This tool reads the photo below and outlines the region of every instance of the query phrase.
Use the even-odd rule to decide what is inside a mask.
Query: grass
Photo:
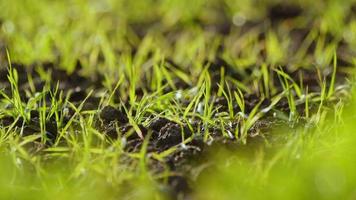
[[[245,1],[237,2],[228,0],[116,1],[42,1],[35,3],[26,0],[0,1],[0,70],[0,96],[0,149],[1,155],[0,176],[1,198],[30,199],[157,199],[184,198],[187,194],[198,199],[230,199],[237,196],[243,199],[280,198],[351,199],[355,182],[352,170],[353,137],[350,133],[353,115],[353,68],[355,64],[356,22],[354,14],[355,1],[292,1],[301,7],[303,13],[290,19],[273,19],[270,7],[281,1]],[[154,148],[166,132],[159,131],[160,138],[155,138],[156,132],[148,128],[158,118],[169,119],[179,130],[179,142],[166,148]],[[106,123],[101,114],[106,106],[113,106],[126,114],[128,124]],[[171,177],[184,176],[194,191],[180,193]],[[206,150],[191,159],[186,155],[201,147],[193,143],[201,140]],[[213,147],[222,145],[231,141],[234,151]],[[118,137],[108,137],[114,131]],[[169,159],[175,160],[172,169]],[[81,100],[71,100],[79,95]],[[184,161],[178,160],[181,153]],[[167,132],[174,134],[174,128]],[[24,69],[33,70],[28,74]]]
[[[212,156],[213,172],[204,174],[197,184],[198,192],[195,198],[200,199],[229,199],[233,196],[245,199],[264,199],[268,198],[277,199],[283,199],[287,198],[296,199],[304,199],[308,198],[321,199],[352,199],[356,196],[354,192],[355,174],[353,169],[354,161],[354,152],[355,138],[352,132],[355,105],[352,103],[344,108],[339,108],[340,104],[335,105],[334,109],[329,111],[334,113],[322,121],[319,121],[317,129],[303,128],[296,129],[285,139],[285,133],[279,130],[273,131],[277,138],[281,136],[280,140],[286,140],[281,145],[275,144],[268,147],[263,147],[255,149],[251,152],[241,152],[237,154],[222,148],[216,151]]]

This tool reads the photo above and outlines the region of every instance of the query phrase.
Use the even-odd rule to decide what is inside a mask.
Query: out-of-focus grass
[[[121,60],[113,56],[117,51],[125,52],[131,50],[132,45],[136,47],[142,42],[139,35],[144,32],[150,33],[145,36],[151,39],[150,43],[154,43],[154,49],[149,43],[146,48],[153,51],[159,49],[166,57],[171,55],[178,60],[191,56],[190,52],[194,53],[193,43],[201,50],[201,43],[206,43],[204,39],[198,40],[201,30],[197,25],[197,20],[207,24],[222,25],[227,22],[233,24],[237,16],[243,20],[260,21],[265,17],[269,5],[280,1],[270,1],[264,0],[260,1],[202,0],[188,1],[190,0],[154,1],[141,0],[135,1],[116,0],[94,1],[77,0],[73,1],[50,1],[42,0],[35,3],[29,0],[16,0],[8,1],[2,0],[0,3],[2,26],[0,38],[6,41],[14,61],[25,63],[31,63],[35,61],[54,61],[60,56],[61,66],[70,70],[74,67],[77,58],[81,60],[91,67],[97,64],[87,60],[89,56],[94,57],[99,51],[103,51],[106,65],[112,66]],[[293,0],[308,12],[294,23],[301,27],[306,26],[311,18],[316,20],[313,26],[323,34],[331,33],[340,38],[356,24],[352,23],[350,28],[343,22],[346,18],[345,13],[349,12],[352,0],[337,1],[331,0],[326,1],[318,0],[314,1],[300,0]],[[184,46],[173,49],[169,49],[170,40],[162,36],[163,32],[176,29],[185,31],[181,33],[180,41]],[[283,55],[273,55],[269,60],[276,61]],[[132,25],[140,30],[140,34],[134,33]],[[268,46],[273,47],[274,40],[269,40]],[[191,43],[189,52],[185,47],[186,43]],[[352,39],[354,34],[348,33],[348,39]],[[268,37],[274,38],[273,32]],[[250,53],[246,48],[244,50]]]
[[[318,124],[317,128],[309,130],[304,129],[290,130],[275,130],[276,137],[283,135],[287,142],[254,150],[254,155],[242,156],[237,156],[235,152],[228,151],[221,149],[211,156],[215,157],[212,162],[213,167],[205,173],[205,171],[197,184],[198,191],[196,195],[197,199],[356,199],[356,136],[354,133],[355,128],[356,110],[356,102],[354,97],[351,104],[343,108],[337,105],[331,110],[328,118]]]
[[[2,155],[0,162],[0,199],[16,199],[27,200],[50,199],[60,200],[65,199],[86,199],[90,200],[99,199],[145,199],[149,200],[154,199],[165,199],[165,194],[159,191],[156,183],[144,176],[130,176],[130,173],[123,172],[121,178],[123,182],[116,185],[110,179],[110,175],[102,175],[91,172],[83,172],[81,176],[75,177],[71,176],[73,169],[67,165],[65,160],[59,161],[55,163],[48,161],[41,167],[46,166],[41,170],[36,170],[19,159],[14,161],[8,156]],[[17,164],[12,164],[17,161]]]

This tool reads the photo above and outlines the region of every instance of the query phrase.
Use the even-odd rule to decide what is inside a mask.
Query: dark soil
[[[273,20],[283,20],[297,17],[301,15],[303,11],[301,7],[300,6],[296,4],[284,3],[281,3],[271,6],[268,12],[268,16]]]
[[[115,121],[119,122],[121,125],[124,124],[128,123],[128,117],[122,112],[118,109],[115,108],[111,106],[107,106],[103,108],[100,114],[100,118],[102,119],[104,123],[108,124]]]

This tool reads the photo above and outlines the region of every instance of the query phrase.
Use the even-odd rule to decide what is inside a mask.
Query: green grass
[[[356,178],[354,169],[355,157],[354,153],[355,145],[355,137],[353,133],[355,105],[353,96],[352,103],[344,107],[339,104],[335,105],[328,117],[318,123],[318,127],[313,129],[307,128],[300,128],[293,130],[289,130],[289,134],[286,138],[286,133],[280,130],[272,131],[277,139],[274,144],[255,149],[249,152],[242,151],[238,153],[229,151],[224,148],[217,150],[212,156],[212,163],[214,171],[203,171],[201,179],[197,183],[198,191],[196,195],[196,199],[230,199],[233,197],[244,199],[307,199],[311,198],[316,199],[355,199],[355,193],[354,189]]]
[[[16,119],[9,125],[0,125],[0,199],[169,199],[166,186],[169,178],[180,172],[169,169],[165,159],[189,145],[194,138],[201,137],[206,144],[215,143],[217,129],[224,138],[234,138],[235,151],[214,149],[212,155],[204,154],[208,162],[193,166],[197,173],[188,175],[199,179],[193,183],[193,197],[200,199],[229,199],[236,197],[243,199],[271,198],[276,199],[354,199],[352,188],[356,185],[353,164],[354,138],[351,133],[354,105],[351,96],[353,85],[353,68],[356,62],[356,17],[349,16],[356,1],[318,1],[295,0],[304,10],[302,15],[276,24],[267,18],[269,6],[278,1],[238,1],[224,0],[116,1],[58,1],[0,0],[0,47],[4,46],[0,53],[0,68],[7,68],[7,82],[0,82],[0,122],[8,117]],[[107,105],[116,106],[128,113],[129,124],[133,127],[129,134],[137,134],[142,141],[140,149],[134,152],[126,152],[127,138],[122,135],[117,139],[109,139],[98,125],[100,112]],[[163,117],[191,130],[193,134],[187,138],[182,132],[182,143],[160,152],[149,151],[151,131],[145,134],[141,126],[148,126],[155,117]],[[87,97],[78,103],[69,101],[76,91],[63,91],[58,83],[51,80],[51,72],[42,65],[47,62],[54,63],[56,68],[64,70],[71,76],[79,62],[83,67],[78,74],[91,80],[102,76],[100,89],[92,85],[84,89]],[[21,88],[21,72],[14,67],[17,62],[33,68],[39,75],[39,80],[31,74],[26,74],[26,89]],[[59,135],[49,147],[48,123],[51,118],[55,119]],[[28,127],[33,109],[39,113],[38,127]],[[85,105],[93,96],[101,100],[95,108],[85,110]],[[312,73],[316,83],[308,87],[304,82]],[[265,132],[259,125],[265,123],[272,124],[272,131]],[[256,137],[263,138],[263,144],[257,147],[253,146]],[[226,102],[226,109],[213,103],[221,99]],[[292,35],[299,31],[307,31],[301,39]],[[290,72],[299,70],[308,72],[294,77]],[[256,95],[254,102],[244,100],[248,95]],[[27,135],[26,128],[36,129],[35,134]],[[43,87],[37,90],[35,85],[39,81],[43,82]],[[226,34],[223,29],[230,24],[232,29]],[[284,110],[277,106],[285,102]],[[217,58],[223,59],[227,64],[219,62]],[[64,119],[72,110],[69,120]],[[118,124],[112,127],[120,131]]]

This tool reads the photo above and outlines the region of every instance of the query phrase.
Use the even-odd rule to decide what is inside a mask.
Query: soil
[[[296,4],[286,3],[280,3],[274,5],[269,8],[268,15],[271,20],[282,20],[289,19],[297,17],[301,15],[303,11],[301,7],[300,6]]]
[[[124,124],[128,123],[128,118],[123,112],[118,109],[115,108],[111,106],[105,106],[101,111],[100,115],[100,119],[102,119],[104,123],[108,124],[115,121],[119,122],[121,125]]]

